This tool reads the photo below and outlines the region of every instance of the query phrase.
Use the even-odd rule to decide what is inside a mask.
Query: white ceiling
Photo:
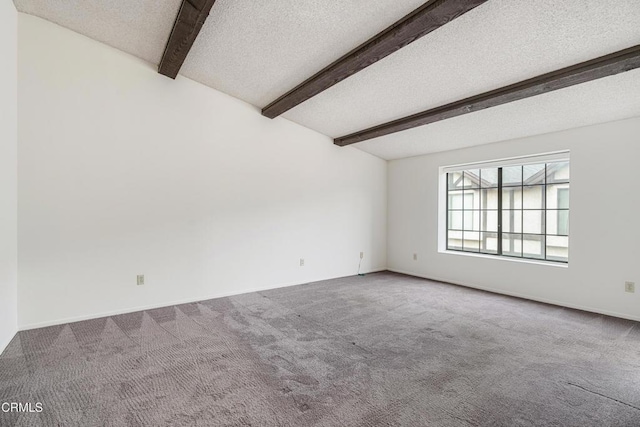
[[[501,141],[558,131],[632,117],[640,116],[640,68],[625,73],[593,81],[496,107],[373,139],[354,145],[361,149],[382,158],[389,160]]]
[[[284,114],[286,118],[330,136],[336,137],[629,47],[640,43],[640,0],[491,0]],[[234,96],[261,108],[305,79],[416,8],[427,0],[277,0],[217,0],[208,19],[182,69],[181,74]],[[549,132],[640,115],[640,73],[634,71],[552,93],[353,145],[387,160]],[[156,64],[160,59],[181,0],[14,0],[18,10],[44,18]]]
[[[17,10],[43,18],[155,64],[159,63],[182,0],[17,0],[13,0]]]
[[[262,108],[306,79],[423,4],[426,0],[334,0],[330,1],[304,0],[217,0],[181,71],[186,76]]]

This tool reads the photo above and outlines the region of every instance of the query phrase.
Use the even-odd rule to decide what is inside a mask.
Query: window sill
[[[541,260],[535,260],[531,259],[510,257],[502,256],[497,256],[486,254],[475,253],[458,251],[444,250],[439,250],[438,253],[452,255],[465,256],[469,257],[482,258],[494,260],[521,263],[540,265],[554,267],[564,268],[568,268],[568,263],[557,262]]]

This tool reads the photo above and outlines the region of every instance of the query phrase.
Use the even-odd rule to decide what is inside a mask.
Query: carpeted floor
[[[391,273],[377,273],[188,304],[22,332],[17,335],[0,358],[0,402],[42,402],[42,413],[0,413],[1,426],[167,426],[538,426],[640,426],[640,323],[527,301]]]

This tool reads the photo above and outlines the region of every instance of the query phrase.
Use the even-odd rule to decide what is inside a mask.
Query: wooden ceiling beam
[[[267,117],[274,118],[387,56],[444,25],[485,2],[488,0],[431,0],[425,4],[317,73],[262,109],[262,114]]]
[[[160,63],[158,67],[158,72],[173,79],[175,79],[209,14],[215,0],[183,0],[168,40]]]
[[[538,95],[594,80],[632,70],[640,67],[640,44],[633,47],[575,65],[545,74],[504,87],[389,122],[334,139],[335,145],[344,146],[440,121]]]

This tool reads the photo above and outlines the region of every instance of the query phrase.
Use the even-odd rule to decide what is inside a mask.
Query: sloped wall
[[[261,116],[257,108],[182,77],[174,81],[157,74],[154,66],[36,17],[19,15],[19,165],[19,298],[19,324],[25,328],[113,313],[356,274],[361,250],[365,253],[361,271],[386,269],[386,162],[353,148],[339,148],[327,137],[283,119],[270,120]],[[145,274],[145,286],[136,286],[137,274]]]

